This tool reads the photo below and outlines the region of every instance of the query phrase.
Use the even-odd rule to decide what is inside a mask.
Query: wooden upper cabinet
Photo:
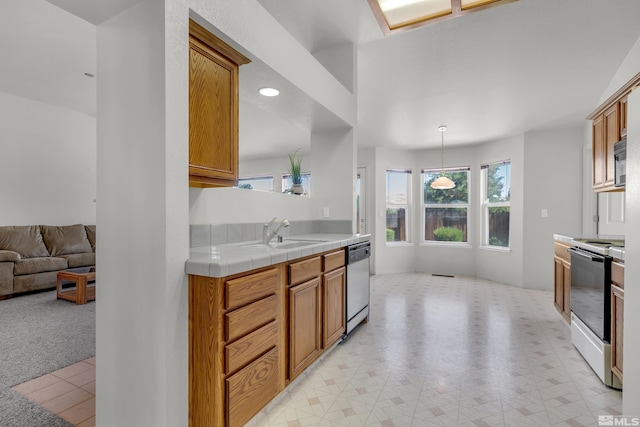
[[[238,69],[241,64],[249,63],[248,59],[193,21],[190,21],[189,54],[189,178],[190,186],[201,187],[234,186],[238,183]]]
[[[606,164],[604,144],[605,143],[604,124],[604,115],[602,114],[594,118],[592,128],[592,168],[593,188],[596,190],[604,186],[605,176],[605,172],[604,174]]]
[[[620,139],[625,138],[627,134],[627,107],[628,95],[624,95],[626,96],[622,97],[619,103],[619,123]]]
[[[628,94],[640,85],[640,73],[638,73],[586,118],[592,121],[592,165],[593,189],[598,192],[609,191],[624,191],[624,187],[615,187],[615,167],[614,144],[625,137],[627,133],[627,104]]]
[[[605,157],[606,161],[605,170],[605,180],[604,185],[607,187],[612,187],[615,183],[615,169],[614,148],[614,144],[620,140],[619,124],[619,114],[618,103],[616,103],[604,112],[605,142]]]

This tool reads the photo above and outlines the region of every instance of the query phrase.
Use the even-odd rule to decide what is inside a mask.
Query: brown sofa
[[[96,226],[77,224],[65,226],[47,226],[43,225],[23,226],[8,226],[0,227],[0,298],[20,293],[51,288],[55,288],[57,272],[61,270],[95,265],[95,246]]]

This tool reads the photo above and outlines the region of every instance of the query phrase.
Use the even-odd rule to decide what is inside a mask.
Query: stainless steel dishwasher
[[[369,311],[370,289],[370,255],[371,249],[370,242],[362,242],[347,247],[346,256],[347,271],[346,284],[346,318],[347,322],[346,331],[346,335],[349,335],[359,324],[368,319]]]

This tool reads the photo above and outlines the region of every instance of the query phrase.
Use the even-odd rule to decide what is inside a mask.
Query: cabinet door
[[[321,336],[322,332],[321,325],[321,287],[319,278],[315,278],[289,289],[289,329],[289,379],[292,380],[298,375],[318,357],[321,351]]]
[[[612,352],[611,359],[611,367],[612,371],[621,382],[623,381],[623,332],[624,310],[624,290],[617,286],[612,285],[611,289],[612,295],[612,303],[611,322],[612,326],[611,341],[611,348]]]
[[[596,188],[603,187],[605,179],[605,166],[606,162],[605,151],[604,115],[600,115],[593,120],[592,131],[592,169],[593,187]]]
[[[345,297],[346,271],[344,267],[338,269],[324,275],[323,278],[324,297],[323,302],[324,318],[323,324],[324,328],[323,333],[323,348],[327,348],[337,341],[344,333],[346,324],[345,307]]]
[[[562,314],[564,310],[564,285],[563,260],[557,256],[554,256],[554,304],[557,310]]]
[[[626,95],[619,101],[619,109],[620,137],[621,139],[627,136],[627,104],[628,96]]]
[[[614,148],[614,144],[620,140],[619,123],[618,105],[617,103],[604,112],[605,130],[605,171],[605,179],[604,186],[614,186],[615,182],[615,169]]]
[[[570,323],[571,305],[571,300],[570,296],[571,290],[571,264],[564,259],[562,263],[563,273],[563,309],[562,313],[564,318]]]
[[[191,183],[200,177],[204,181],[208,179],[214,184],[233,186],[237,178],[238,161],[237,156],[238,149],[237,92],[238,67],[228,60],[193,37],[190,41],[189,82],[189,170]]]

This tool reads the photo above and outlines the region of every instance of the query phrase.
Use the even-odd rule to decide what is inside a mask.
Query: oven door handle
[[[576,248],[568,248],[568,251],[576,255],[589,259],[590,261],[597,262],[604,262],[605,258],[605,257],[578,249]]]

